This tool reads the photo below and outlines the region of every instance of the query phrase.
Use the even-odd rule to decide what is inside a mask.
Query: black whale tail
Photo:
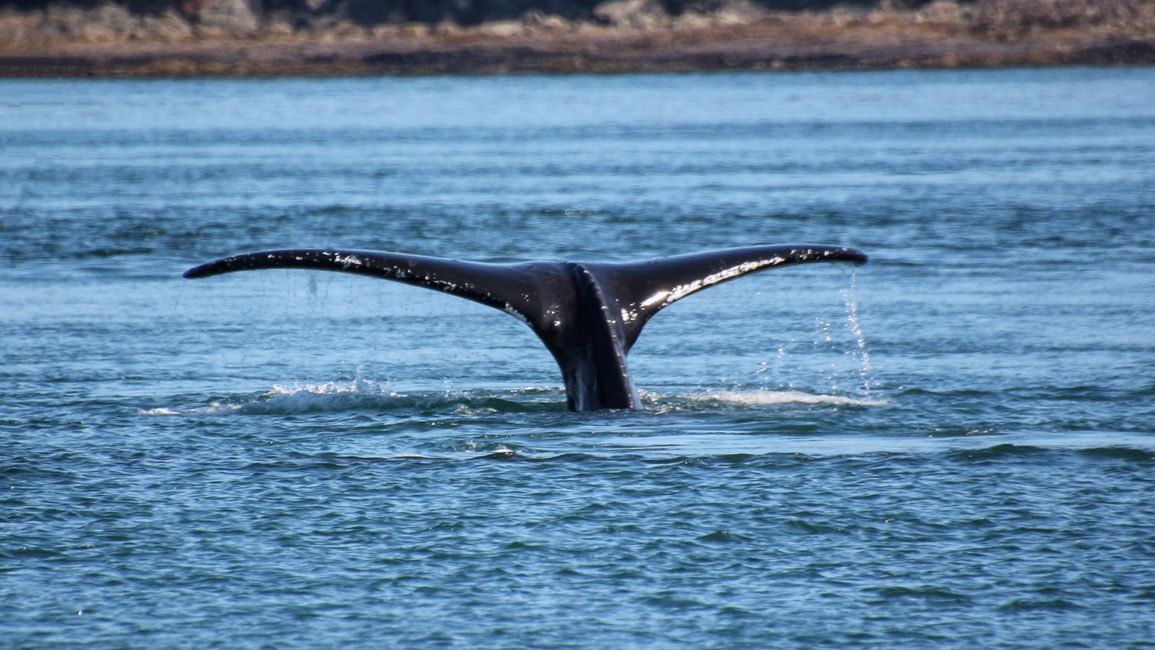
[[[760,270],[801,263],[824,262],[865,263],[867,256],[856,249],[816,245],[772,245],[735,248],[627,263],[536,262],[513,264],[492,264],[386,252],[325,249],[295,249],[254,252],[216,260],[186,271],[185,278],[198,278],[236,271],[279,268],[321,269],[366,275],[439,290],[505,311],[527,323],[553,355],[563,373],[569,409],[582,411],[609,408],[638,408],[639,402],[625,359],[648,320],[665,307],[697,291]]]

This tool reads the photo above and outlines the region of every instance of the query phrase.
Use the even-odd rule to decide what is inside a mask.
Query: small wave
[[[1081,453],[1088,457],[1110,460],[1119,460],[1149,462],[1155,459],[1155,452],[1147,449],[1117,446],[1109,446],[1105,447],[1092,447],[1080,450]]]
[[[777,391],[758,389],[746,391],[720,391],[685,396],[686,399],[697,402],[717,402],[745,406],[758,406],[788,404],[803,404],[872,407],[891,406],[889,401],[866,398],[856,398],[847,396],[816,394],[793,390]]]
[[[1120,440],[1108,445],[1097,444],[1102,440],[1098,438],[1087,439],[1080,436],[1024,437],[1014,441],[981,447],[951,450],[949,453],[954,459],[967,462],[983,462],[1013,459],[1045,458],[1053,454],[1073,452],[1091,459],[1149,462],[1155,459],[1155,453],[1151,450],[1149,441],[1137,439]]]
[[[926,585],[916,586],[886,586],[875,588],[878,598],[875,602],[882,602],[909,599],[946,603],[968,603],[972,600],[969,596],[943,588]]]
[[[1020,598],[1009,601],[999,606],[1000,610],[1008,612],[1015,612],[1037,610],[1063,610],[1082,609],[1081,605],[1068,599],[1056,597],[1057,598]]]
[[[557,400],[555,392],[531,388],[499,394],[451,390],[420,392],[399,392],[373,380],[358,378],[347,382],[328,382],[317,384],[275,385],[268,391],[254,395],[237,395],[210,401],[207,405],[183,408],[168,406],[140,409],[139,414],[147,416],[203,415],[218,415],[234,413],[250,415],[286,415],[312,413],[333,413],[369,410],[383,412],[412,410],[421,411],[454,411],[459,414],[484,413],[514,413],[564,409],[564,401]]]
[[[139,410],[140,415],[149,416],[165,416],[180,415],[182,411],[180,411],[166,407],[156,407],[158,408],[142,409]]]
[[[991,446],[967,449],[953,450],[949,454],[958,460],[969,461],[984,461],[1035,456],[1053,451],[1045,447],[1027,444],[1001,443]]]
[[[187,408],[176,408],[165,406],[140,410],[140,415],[153,416],[196,415],[215,415],[233,413],[258,414],[289,414],[355,410],[388,406],[387,402],[407,401],[408,405],[414,405],[417,401],[395,393],[373,381],[359,378],[350,382],[331,382],[290,386],[274,385],[271,390],[255,395],[239,395],[212,400],[206,405]]]
[[[328,382],[321,384],[295,384],[291,386],[274,385],[272,389],[252,401],[238,405],[236,411],[248,414],[296,414],[300,413],[346,411],[398,406],[402,401],[407,406],[423,406],[417,400],[390,390],[386,387],[371,380],[359,378],[349,382]]]

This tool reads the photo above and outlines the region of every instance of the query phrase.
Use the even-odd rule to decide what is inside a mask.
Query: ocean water
[[[836,73],[203,80],[0,80],[0,646],[9,648],[133,647],[688,647],[1155,648],[1155,67]],[[482,260],[630,260],[748,244],[801,242],[857,246],[873,257],[866,266],[812,265],[758,273],[686,298],[651,320],[629,359],[646,407],[636,412],[567,413],[558,368],[527,327],[502,313],[436,292],[338,273],[267,271],[185,281],[183,270],[224,254],[278,247],[343,246]]]

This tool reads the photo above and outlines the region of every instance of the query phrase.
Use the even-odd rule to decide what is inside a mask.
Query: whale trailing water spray
[[[551,352],[562,372],[569,410],[638,409],[640,401],[625,359],[647,322],[663,308],[697,291],[757,271],[795,264],[822,262],[866,263],[867,255],[851,248],[816,245],[760,245],[624,263],[536,262],[505,264],[473,262],[389,252],[329,249],[290,249],[253,252],[215,260],[185,271],[184,278],[198,278],[237,271],[285,268],[320,269],[365,275],[434,289],[499,309],[524,321]]]

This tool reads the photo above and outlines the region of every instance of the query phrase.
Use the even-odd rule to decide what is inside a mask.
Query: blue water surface
[[[199,80],[0,80],[0,647],[696,647],[1155,648],[1155,67],[824,73]],[[637,259],[749,244],[803,242],[857,246],[873,256],[864,268],[818,265],[771,270],[709,289],[668,308],[650,322],[629,359],[646,408],[635,412],[568,413],[556,364],[524,323],[486,307],[421,289],[343,274],[284,270],[182,280],[184,269],[212,258],[262,248],[321,246],[391,250],[486,261]]]

